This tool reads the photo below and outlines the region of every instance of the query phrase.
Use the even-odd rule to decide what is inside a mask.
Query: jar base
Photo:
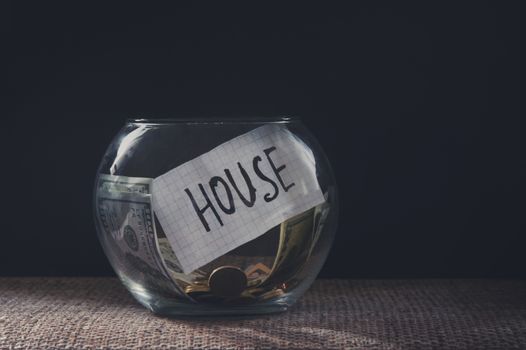
[[[264,304],[236,306],[227,306],[221,307],[203,304],[184,304],[180,303],[176,304],[170,303],[167,304],[161,303],[152,307],[149,305],[144,305],[147,307],[154,313],[160,316],[179,318],[248,318],[262,315],[280,313],[287,311],[290,306],[286,305],[273,303],[274,304]]]
[[[140,290],[129,289],[131,293],[138,302],[157,315],[168,317],[181,318],[213,318],[217,317],[242,318],[249,318],[252,316],[279,313],[287,311],[295,301],[290,295],[286,295],[263,302],[241,305],[221,305],[202,303],[197,303],[187,302],[176,299],[158,295],[145,290]]]

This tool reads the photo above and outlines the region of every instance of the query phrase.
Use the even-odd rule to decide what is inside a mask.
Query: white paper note
[[[185,273],[189,273],[237,247],[256,238],[282,222],[323,202],[324,198],[316,178],[315,163],[311,150],[283,126],[278,124],[270,124],[255,129],[231,140],[194,159],[183,164],[154,179],[152,189],[154,210]]]

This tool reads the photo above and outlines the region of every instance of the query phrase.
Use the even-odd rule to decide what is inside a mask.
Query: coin
[[[247,287],[247,278],[245,273],[239,268],[232,266],[221,266],[223,267],[216,268],[210,275],[208,282],[211,293],[217,296],[226,297],[235,297],[240,295]]]

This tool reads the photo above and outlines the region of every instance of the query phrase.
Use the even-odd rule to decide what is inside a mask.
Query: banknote
[[[266,280],[262,284],[263,287],[278,281],[286,281],[294,276],[301,268],[308,257],[314,237],[313,233],[314,227],[314,216],[315,208],[312,208],[282,223],[280,229],[280,240],[276,257],[270,273]]]
[[[326,220],[330,211],[329,196],[329,191],[324,193],[325,202],[315,207],[314,214],[314,225],[313,236],[311,246],[309,253],[309,257],[313,251],[317,244],[318,240],[325,225]]]
[[[140,282],[155,286],[164,291],[174,291],[182,297],[188,298],[180,287],[172,280],[161,251],[157,235],[151,201],[151,179],[109,175],[102,175],[99,180],[97,195],[97,202],[98,216],[102,226],[107,235],[106,241],[119,257],[114,263],[118,264]],[[177,260],[173,260],[172,265],[173,269],[177,269]],[[168,247],[163,247],[164,252],[171,249]]]
[[[100,174],[98,184],[98,191],[117,192],[138,193],[147,194],[151,194],[151,185],[153,180],[152,178],[120,176],[107,174]]]
[[[322,232],[324,224],[329,212],[330,206],[328,200],[329,193],[327,191],[324,195],[325,201],[311,209],[300,214],[282,223],[280,227],[280,240],[275,260],[271,270],[267,277],[260,285],[267,286],[278,281],[291,281],[294,277],[303,267],[312,253]]]
[[[118,193],[136,193],[148,195],[151,203],[151,189],[153,178],[119,176],[107,174],[99,174],[98,190],[103,192]],[[161,257],[166,257],[165,251],[175,258],[170,260],[170,268],[174,269],[177,272],[181,272],[180,264],[172,250],[171,246],[163,247],[162,251],[158,241],[159,236],[166,237],[154,213],[154,229],[156,229],[155,242],[158,251]],[[165,268],[167,267],[163,259],[161,259]]]

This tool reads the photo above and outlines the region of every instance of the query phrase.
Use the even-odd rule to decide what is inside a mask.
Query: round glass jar
[[[327,257],[336,229],[338,206],[336,185],[330,166],[319,144],[299,119],[286,117],[239,119],[129,119],[109,146],[98,169],[94,192],[94,214],[99,238],[112,267],[125,286],[140,303],[155,313],[175,316],[264,314],[287,310],[313,282]]]

